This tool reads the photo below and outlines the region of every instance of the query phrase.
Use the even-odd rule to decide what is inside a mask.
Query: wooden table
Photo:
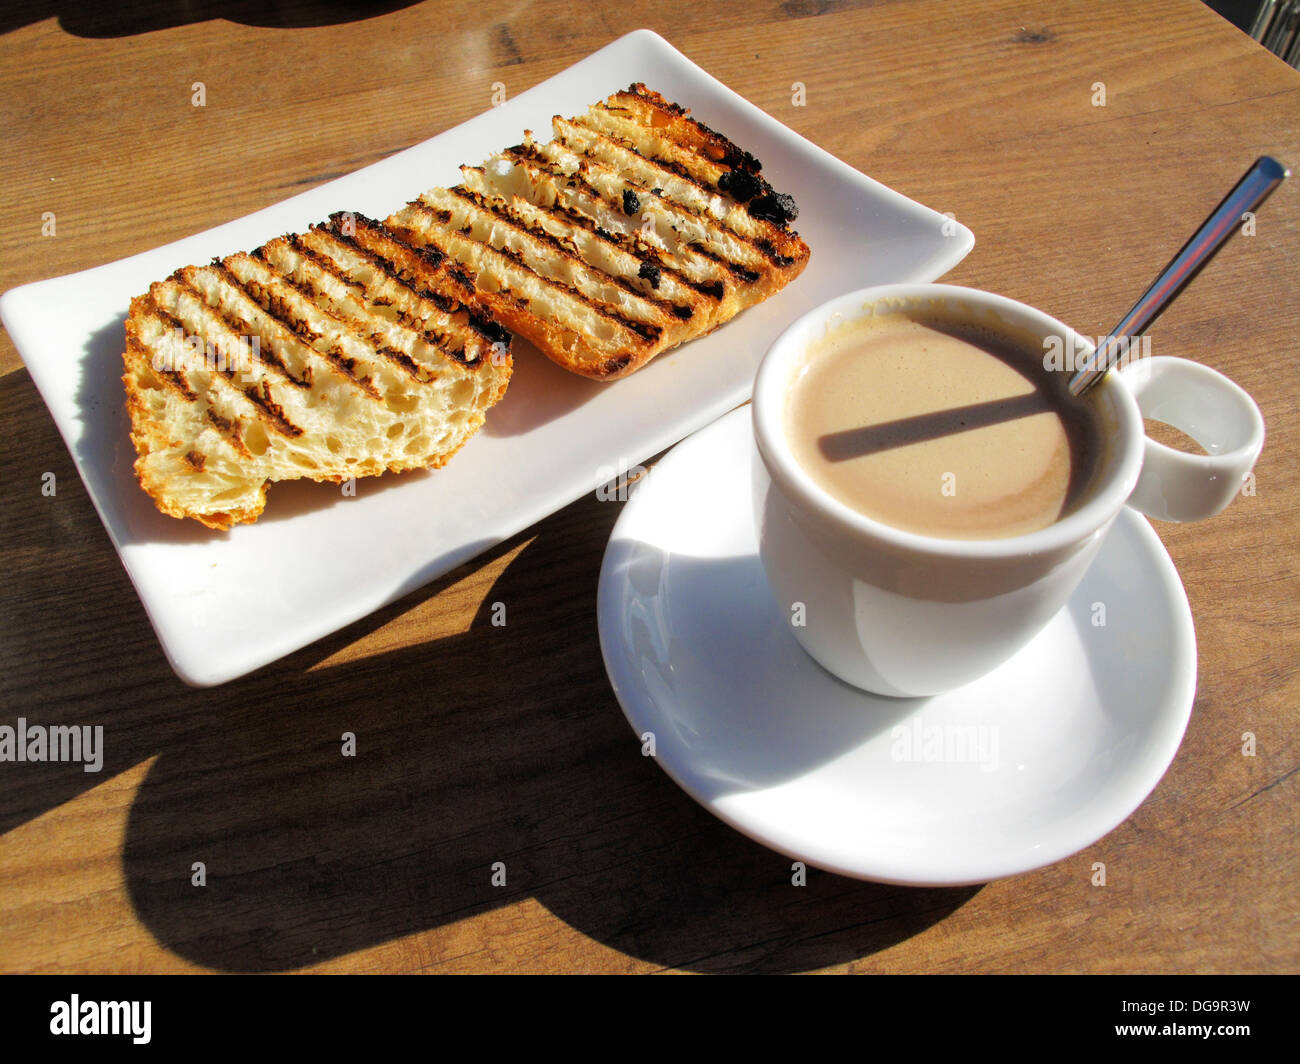
[[[639,751],[602,671],[595,624],[596,575],[619,505],[586,497],[422,591],[247,678],[210,691],[189,690],[173,676],[38,393],[7,337],[1,342],[0,722],[104,723],[107,761],[97,776],[70,765],[0,763],[0,970],[69,972],[212,970],[446,971],[1271,971],[1300,969],[1298,804],[1297,367],[1300,182],[1291,181],[1260,212],[1254,237],[1238,237],[1154,331],[1154,352],[1196,357],[1228,373],[1256,396],[1270,428],[1255,491],[1210,525],[1158,527],[1184,579],[1198,631],[1199,683],[1192,723],[1169,773],[1132,818],[1086,851],[1035,873],[975,888],[907,890],[814,873],[797,889],[788,862],[706,814]],[[0,289],[111,261],[240,216],[422,140],[488,108],[494,81],[516,94],[627,31],[649,25],[739,93],[854,166],[971,226],[978,246],[948,278],[1042,306],[1088,333],[1108,327],[1257,154],[1300,164],[1300,76],[1194,0],[752,3],[743,8],[542,1],[524,6],[379,4],[386,14],[333,25],[310,4],[275,5],[286,27],[203,17],[229,5],[187,5],[196,22],[90,4],[12,4],[0,29],[0,120],[9,140],[0,162]],[[490,602],[509,603],[509,628],[489,624]],[[342,732],[359,736],[358,757],[340,758]],[[506,886],[490,885],[492,862],[507,864]],[[205,862],[207,887],[191,886],[193,862]],[[42,473],[56,473],[57,496],[41,495]],[[191,106],[193,82],[205,83],[206,107]],[[806,84],[806,106],[792,106],[792,82]],[[41,236],[43,213],[55,213],[56,236]]]

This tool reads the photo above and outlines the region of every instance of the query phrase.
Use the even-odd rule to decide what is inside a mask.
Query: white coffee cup
[[[1021,648],[1064,606],[1097,553],[1106,533],[1125,504],[1159,520],[1191,521],[1217,514],[1236,496],[1263,446],[1264,420],[1251,397],[1226,377],[1200,364],[1173,357],[1140,358],[1110,372],[1095,389],[1095,405],[1106,440],[1087,496],[1065,516],[1042,530],[1012,537],[978,540],[937,538],[897,529],[856,511],[825,490],[798,464],[785,434],[787,400],[809,348],[835,326],[875,313],[942,308],[945,316],[991,323],[1024,344],[1027,358],[1042,359],[1046,349],[1091,353],[1088,341],[1051,316],[1014,300],[972,289],[934,283],[876,286],[841,296],[805,314],[776,338],[759,367],[753,397],[755,516],[763,564],[774,593],[792,620],[792,632],[814,659],[845,682],[888,696],[926,696],[961,686],[990,671]],[[1205,455],[1183,453],[1146,437],[1143,415],[1175,426],[1202,445]]]

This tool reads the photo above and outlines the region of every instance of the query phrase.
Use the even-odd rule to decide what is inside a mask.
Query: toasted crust
[[[133,301],[127,321],[123,378],[134,446],[136,479],[162,512],[220,529],[255,520],[264,510],[268,482],[300,478],[331,482],[445,464],[483,424],[485,411],[503,397],[512,371],[508,334],[481,314],[466,279],[454,264],[402,243],[363,215],[340,214],[305,234],[279,237],[250,254],[237,253],[207,266],[183,268]]]
[[[629,375],[661,353],[708,332],[792,282],[807,264],[810,249],[788,225],[797,213],[791,198],[775,192],[762,176],[759,161],[718,132],[694,120],[682,108],[638,83],[613,95],[576,119],[553,118],[553,140],[543,145],[530,137],[478,168],[463,168],[464,183],[451,189],[432,189],[384,222],[406,240],[458,260],[474,280],[480,306],[565,368],[593,379],[610,380]]]
[[[806,266],[810,249],[790,227],[797,209],[763,179],[757,158],[639,82],[570,119],[555,116],[551,141],[525,140],[478,167],[463,167],[461,185],[430,190],[382,223],[349,211],[332,215],[328,222],[202,266],[187,266],[133,300],[126,325],[123,377],[139,482],[162,512],[222,530],[260,516],[270,481],[301,478],[330,482],[445,464],[483,423],[485,411],[503,397],[512,371],[507,330],[530,340],[554,362],[580,375],[607,382],[630,374],[663,352],[706,333],[789,284]]]

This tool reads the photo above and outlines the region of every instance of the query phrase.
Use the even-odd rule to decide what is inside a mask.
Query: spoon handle
[[[1289,170],[1271,156],[1261,156],[1162,271],[1146,292],[1102,341],[1094,353],[1069,381],[1069,392],[1079,396],[1097,383],[1116,362],[1121,352],[1128,349],[1129,341],[1143,333],[1238,229],[1246,212],[1254,211],[1289,174]]]

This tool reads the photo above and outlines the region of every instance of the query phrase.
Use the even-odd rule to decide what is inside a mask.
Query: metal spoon
[[[1279,162],[1270,156],[1261,156],[1162,271],[1146,292],[1098,346],[1096,350],[1070,380],[1069,391],[1075,395],[1082,395],[1101,380],[1133,339],[1143,334],[1146,330],[1238,229],[1245,213],[1254,211],[1291,172]]]

